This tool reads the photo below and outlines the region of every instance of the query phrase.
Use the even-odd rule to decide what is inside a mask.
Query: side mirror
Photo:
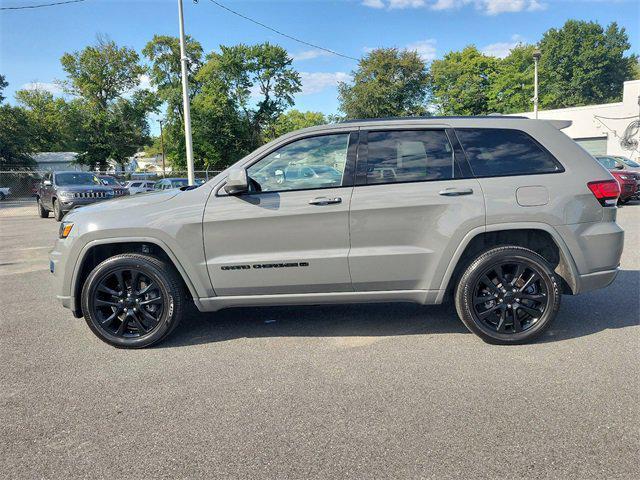
[[[619,170],[623,170],[625,167],[622,165],[618,164],[617,163],[615,168]]]
[[[229,171],[226,183],[224,187],[225,192],[230,195],[235,195],[243,193],[248,191],[248,180],[245,168],[234,168]]]
[[[43,185],[46,186],[51,186],[52,184],[51,180],[43,180]]]

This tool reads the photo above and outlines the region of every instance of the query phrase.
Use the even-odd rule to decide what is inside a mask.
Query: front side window
[[[445,180],[454,178],[454,155],[452,147],[444,130],[421,130],[407,131],[384,131],[368,133],[367,184],[425,181]]]
[[[474,174],[479,177],[532,174],[539,174],[561,172],[562,168],[550,153],[545,150],[527,134],[519,130],[505,129],[477,128],[479,129],[456,129],[456,133],[469,161]]]
[[[341,186],[347,158],[347,152],[349,141],[349,133],[318,136],[302,139],[288,144],[271,153],[254,164],[247,169],[247,174],[251,181],[252,187],[255,191],[270,192],[337,187]]]

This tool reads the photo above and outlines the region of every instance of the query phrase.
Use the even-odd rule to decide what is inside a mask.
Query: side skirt
[[[438,300],[440,290],[395,290],[390,291],[346,292],[292,294],[262,295],[234,296],[222,296],[194,299],[195,304],[200,311],[205,312],[215,311],[230,307],[304,305],[365,303],[375,302],[379,303],[392,302],[405,302],[423,304],[431,304],[442,303]]]

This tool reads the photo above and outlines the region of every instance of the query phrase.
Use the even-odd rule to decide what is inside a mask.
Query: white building
[[[539,110],[538,119],[545,119],[572,120],[572,125],[563,131],[593,155],[622,155],[637,161],[640,157],[640,150],[638,146],[640,142],[640,133],[636,130],[633,137],[636,141],[635,147],[631,149],[624,148],[621,143],[625,130],[631,122],[640,120],[640,80],[624,82],[622,102],[559,109],[549,110]],[[534,112],[527,112],[514,115],[521,115],[534,118]]]

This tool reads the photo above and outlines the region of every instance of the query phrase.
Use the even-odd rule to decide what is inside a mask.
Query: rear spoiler
[[[559,130],[561,130],[567,128],[572,125],[572,121],[568,120],[546,120],[546,121]]]

